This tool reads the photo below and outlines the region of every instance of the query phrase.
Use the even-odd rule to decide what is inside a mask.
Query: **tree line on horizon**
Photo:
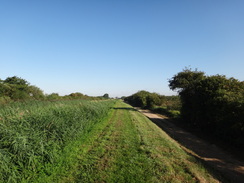
[[[8,77],[4,80],[0,80],[0,104],[3,104],[8,103],[12,101],[16,101],[35,100],[50,100],[71,99],[107,99],[110,97],[107,93],[102,96],[94,97],[90,97],[92,96],[85,95],[79,92],[72,93],[68,95],[62,96],[61,97],[58,93],[44,94],[44,93],[41,89],[36,86],[32,85],[27,81],[26,80],[16,76],[12,76],[14,77]]]

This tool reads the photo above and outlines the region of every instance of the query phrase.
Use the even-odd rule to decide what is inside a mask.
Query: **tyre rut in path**
[[[151,112],[147,110],[143,110],[136,108],[162,129],[170,136],[181,144],[186,151],[196,157],[202,160],[208,165],[218,172],[224,177],[231,182],[240,183],[244,183],[244,163],[235,159],[233,157],[214,145],[212,145],[188,132],[173,124],[165,118]]]

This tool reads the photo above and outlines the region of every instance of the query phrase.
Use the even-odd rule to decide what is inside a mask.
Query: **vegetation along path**
[[[59,182],[128,182],[133,183],[154,182],[152,183],[161,182],[219,182],[198,160],[183,150],[180,146],[158,127],[142,114],[130,106],[118,100],[111,113],[109,119],[100,124],[91,131],[89,140],[80,146],[80,152],[77,158],[78,160],[67,174],[67,175],[60,177]]]
[[[164,117],[160,115],[154,114],[147,110],[143,110],[137,109],[141,112],[161,128],[169,135],[174,139],[180,143],[185,150],[197,158],[203,160],[206,164],[211,166],[212,168],[216,170],[222,175],[230,182],[244,182],[244,163],[237,160],[220,149],[214,145],[212,145],[193,135],[176,126]]]

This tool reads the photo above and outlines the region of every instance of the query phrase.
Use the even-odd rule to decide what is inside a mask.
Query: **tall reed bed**
[[[55,164],[65,148],[80,137],[88,133],[92,126],[106,117],[109,111],[114,104],[114,101],[82,101],[79,100],[75,101],[40,102],[14,103],[0,107],[0,182],[27,182],[32,180],[36,175],[40,174],[47,173],[46,167],[51,164]]]

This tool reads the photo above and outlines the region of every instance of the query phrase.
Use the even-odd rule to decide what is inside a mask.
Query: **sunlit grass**
[[[78,101],[14,103],[4,106],[0,109],[0,182],[65,182],[147,182],[217,182],[208,171],[195,158],[190,156],[172,139],[148,119],[130,106],[119,101],[110,100],[106,101]]]
[[[163,182],[218,182],[194,157],[190,156],[173,140],[164,132],[143,115],[124,103],[118,102],[109,120],[103,124],[101,128],[96,129],[96,131],[91,137],[89,143],[84,143],[80,150],[81,152],[77,159],[77,162],[70,172],[63,178],[61,182],[118,182],[162,183]]]
[[[80,101],[47,102],[38,102],[14,103],[9,105],[1,106],[0,113],[0,182],[12,182],[31,181],[40,174],[52,175],[52,170],[49,169],[59,163],[57,160],[61,157],[64,149],[81,136],[83,136],[91,129],[93,125],[97,123],[107,116],[108,112],[115,102],[111,101]]]

